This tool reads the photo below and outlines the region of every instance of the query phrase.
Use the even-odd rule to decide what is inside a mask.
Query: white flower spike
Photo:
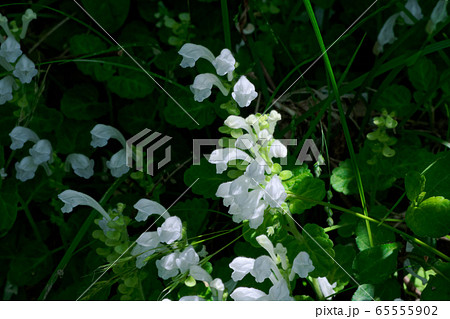
[[[213,85],[219,88],[223,95],[228,95],[228,91],[223,85],[219,78],[213,74],[209,73],[200,74],[195,77],[194,82],[190,87],[191,92],[194,94],[194,100],[198,102],[202,102],[211,95],[211,92]]]
[[[232,78],[232,74],[235,68],[236,61],[231,52],[229,49],[223,49],[220,54],[220,55],[216,57],[214,61],[212,63],[215,68],[218,75],[222,76],[226,74],[228,75],[229,82]]]
[[[258,96],[258,94],[255,90],[255,86],[244,76],[241,76],[234,86],[232,94],[233,99],[236,101],[241,108],[249,106],[252,101]]]
[[[12,63],[16,62],[17,59],[22,53],[20,46],[20,45],[13,36],[10,36],[1,44],[0,49],[0,56],[4,58],[7,62]]]
[[[52,160],[52,148],[51,144],[48,140],[44,139],[37,141],[33,146],[29,151],[29,152],[32,157],[35,164],[38,165],[47,162],[51,162]]]
[[[23,158],[20,162],[16,162],[15,164],[16,172],[16,178],[23,182],[24,182],[30,179],[34,178],[36,170],[37,170],[38,166],[33,160],[32,156],[28,156]]]
[[[146,199],[140,199],[133,207],[138,210],[138,213],[135,219],[139,222],[144,221],[146,221],[149,216],[154,215],[159,215],[166,219],[166,218],[170,217],[170,215],[164,207],[158,203],[154,201]]]
[[[86,156],[82,154],[80,154],[75,153],[67,156],[66,161],[67,164],[71,166],[74,171],[75,174],[86,179],[88,179],[93,176],[94,172],[94,161],[92,158],[91,160]]]
[[[29,83],[33,80],[31,79],[38,74],[38,70],[35,67],[35,65],[24,53],[15,66],[15,68],[13,72],[13,75],[17,77],[23,83]]]
[[[72,190],[66,190],[58,195],[58,198],[65,204],[61,210],[64,213],[68,213],[72,212],[73,208],[79,205],[89,206],[98,211],[106,220],[110,221],[111,219],[106,211],[100,205],[97,201],[88,195],[83,193]]]
[[[215,58],[210,50],[203,46],[190,43],[185,43],[178,52],[183,58],[180,64],[181,67],[185,68],[190,67],[194,67],[196,62],[199,58],[203,58],[213,63]]]
[[[0,105],[2,105],[9,101],[13,99],[13,89],[16,83],[15,84],[14,78],[10,76],[6,76],[0,80]]]
[[[105,146],[110,138],[114,138],[118,140],[122,145],[125,149],[126,145],[126,141],[123,135],[116,129],[114,127],[101,124],[97,124],[90,132],[92,137],[92,141],[91,141],[90,145],[95,148],[97,147],[101,147]]]
[[[118,178],[125,174],[129,171],[130,168],[126,165],[126,151],[125,149],[121,149],[116,153],[112,156],[110,160],[106,162],[106,166],[110,169],[111,173],[112,176]]]
[[[405,5],[405,9],[409,11],[417,20],[422,20],[423,16],[422,12],[417,0],[408,0],[408,1]],[[404,19],[405,23],[409,25],[413,25],[415,23],[402,11],[399,15]]]
[[[11,136],[12,143],[9,147],[13,150],[21,149],[27,141],[31,141],[35,143],[39,142],[39,138],[35,132],[30,129],[24,127],[18,126],[17,125],[9,134],[10,138]]]

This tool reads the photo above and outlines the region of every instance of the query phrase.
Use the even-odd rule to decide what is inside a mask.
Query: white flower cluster
[[[90,132],[92,137],[91,146],[95,148],[100,147],[106,146],[110,138],[113,138],[117,140],[122,144],[123,148],[113,155],[110,160],[106,162],[106,166],[110,169],[112,176],[117,178],[125,174],[129,171],[129,167],[126,164],[126,141],[123,135],[116,129],[114,127],[101,124],[97,124]]]
[[[273,163],[272,158],[283,158],[287,156],[287,149],[281,142],[273,138],[274,131],[276,124],[281,118],[280,114],[275,111],[271,111],[270,115],[250,115],[245,119],[241,117],[232,115],[225,120],[225,125],[234,130],[243,129],[246,133],[238,137],[233,148],[223,148],[217,149],[210,154],[209,162],[216,165],[216,170],[219,175],[226,170],[230,161],[242,160],[248,164],[244,173],[233,181],[220,184],[215,196],[223,198],[224,205],[229,208],[229,212],[237,223],[248,220],[250,227],[255,229],[261,225],[264,219],[264,213],[268,207],[275,209],[280,208],[287,196],[278,174],[281,170],[279,165]]]
[[[215,57],[210,50],[203,46],[190,43],[186,43],[178,52],[183,58],[180,65],[184,68],[189,67],[194,67],[197,60],[203,58],[211,62],[219,76],[227,75],[228,82],[234,80],[234,72],[236,65],[236,61],[230,50],[226,49],[222,50],[219,56]],[[227,96],[230,90],[225,87],[220,78],[213,74],[209,73],[197,75],[193,83],[190,87],[196,101],[201,102],[208,98],[211,94],[212,87],[217,86],[223,95]],[[253,84],[244,76],[241,76],[235,84],[233,88],[232,97],[240,107],[247,107],[258,95]]]
[[[8,19],[0,14],[0,26],[5,32],[7,37],[4,41],[2,35],[0,35],[0,65],[8,72],[10,72],[24,84],[30,83],[33,77],[37,75],[38,72],[33,62],[24,54],[23,54],[19,43],[9,28]],[[17,90],[19,87],[15,80],[11,75],[7,75],[0,80],[0,106],[13,99],[13,90]],[[36,14],[31,9],[27,9],[22,18],[23,23],[20,38],[24,38],[30,22],[34,19],[36,19]]]
[[[274,247],[271,241],[264,235],[259,235],[256,239],[261,246],[269,253],[269,256],[264,255],[257,258],[237,257],[229,265],[233,270],[232,277],[233,281],[237,281],[241,280],[249,273],[254,277],[256,282],[261,283],[269,278],[273,285],[270,289],[268,295],[262,291],[254,288],[240,287],[235,289],[230,296],[237,301],[283,301],[294,300],[291,296],[287,281],[283,276],[282,272],[286,274],[289,273],[289,263],[287,257],[287,250],[283,245],[279,243]],[[288,279],[292,281],[295,277],[297,273],[301,278],[305,278],[315,269],[309,256],[306,252],[300,252],[294,260]],[[281,271],[277,266],[281,264]]]
[[[413,25],[414,22],[405,12],[401,11],[390,16],[386,21],[379,33],[377,39],[377,41],[372,52],[377,55],[383,52],[384,45],[394,43],[396,40],[394,28],[400,16],[407,25]],[[447,16],[446,8],[448,0],[439,0],[436,5],[432,13],[426,29],[426,30],[430,35],[435,29],[437,24],[445,20]],[[420,20],[423,18],[422,12],[417,0],[407,0],[405,8],[415,19]]]
[[[35,144],[29,149],[30,156],[26,156],[19,162],[15,162],[16,174],[16,178],[23,182],[33,178],[39,165],[43,166],[49,176],[51,173],[47,164],[53,162],[52,153],[52,147],[50,142],[45,139],[40,139],[34,131],[25,127],[17,126],[9,134],[13,143],[9,146],[13,150],[22,149],[24,145],[27,141],[31,141]]]

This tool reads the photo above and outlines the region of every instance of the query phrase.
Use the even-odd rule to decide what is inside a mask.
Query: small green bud
[[[367,134],[367,139],[371,140],[372,141],[377,139],[379,135],[379,131],[377,130],[378,131],[371,132]]]
[[[395,150],[391,149],[389,146],[385,145],[383,149],[383,150],[382,154],[386,157],[393,157],[395,154]]]
[[[186,282],[184,282],[187,287],[194,287],[196,284],[196,280],[191,276],[190,276],[184,281]]]
[[[272,169],[272,173],[275,174],[280,174],[280,173],[282,170],[282,168],[280,164],[276,163],[274,163],[271,169]]]
[[[280,176],[281,180],[285,180],[290,179],[293,175],[293,173],[289,170],[284,170],[279,173],[279,178]]]
[[[385,119],[382,117],[374,117],[373,121],[375,125],[381,127],[385,125]]]
[[[386,119],[386,127],[390,129],[391,129],[395,128],[398,124],[398,122],[394,119],[392,117],[388,116]]]

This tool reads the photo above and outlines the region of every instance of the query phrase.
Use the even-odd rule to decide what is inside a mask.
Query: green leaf
[[[446,301],[450,300],[450,263],[446,263],[441,261],[437,261],[434,265],[436,271],[436,275],[431,277],[421,295],[421,300],[426,301]]]
[[[450,153],[438,153],[439,157],[428,170],[425,171],[424,175],[426,179],[425,189],[426,195],[424,199],[431,197],[438,196],[442,196],[450,200]]]
[[[416,89],[423,91],[428,92],[436,89],[437,75],[437,71],[436,66],[429,58],[423,57],[416,61],[416,62],[413,66],[408,69],[408,75],[411,82]]]
[[[293,193],[300,196],[318,201],[321,201],[325,196],[326,192],[325,188],[325,184],[322,180],[315,178],[311,176],[306,176],[302,179],[298,179],[292,187],[290,188]],[[289,208],[291,212],[299,214],[312,207],[317,204],[305,200],[299,199],[291,199]]]
[[[32,119],[30,124],[30,128],[36,132],[50,132],[55,131],[55,128],[59,127],[63,120],[63,116],[60,111],[55,109],[46,107],[43,105],[39,105],[36,109],[36,111]]]
[[[338,225],[343,226],[337,229],[339,236],[346,238],[350,237],[355,234],[356,225],[359,220],[356,216],[349,214],[345,214],[345,213],[341,215]]]
[[[399,244],[395,243],[391,243],[372,247],[362,251],[357,255],[353,263],[353,268],[360,283],[370,283],[375,284],[380,283],[387,279],[390,275],[396,271],[397,259]]]
[[[188,239],[193,237],[201,234],[203,229],[207,226],[207,223],[209,218],[209,214],[208,210],[209,206],[208,201],[203,198],[194,198],[194,199],[181,202],[177,202],[170,210],[170,214],[180,217],[182,221],[186,222],[188,226],[187,229],[188,235]]]
[[[401,288],[398,282],[394,279],[389,279],[384,282],[376,285],[370,284],[364,284],[358,287],[352,298],[352,301],[373,301],[371,300],[380,301],[391,301],[401,296]]]
[[[96,1],[88,0],[82,0],[82,3],[87,12],[108,32],[114,32],[118,30],[123,24],[128,16],[128,12],[130,7],[130,0],[100,0]]]
[[[97,90],[93,85],[81,84],[65,92],[61,101],[61,111],[69,118],[79,120],[89,120],[97,118],[107,113],[108,109],[108,104],[98,102],[99,94]]]
[[[330,181],[333,188],[337,191],[342,193],[346,195],[353,194],[357,193],[356,182],[355,175],[351,166],[350,160],[345,160],[338,165],[340,166],[336,168],[332,171],[332,175]]]
[[[382,109],[388,109],[389,112],[395,111],[397,116],[402,117],[407,115],[411,113],[412,108],[416,106],[411,103],[411,96],[409,89],[401,85],[393,84],[388,87],[381,93],[376,101],[376,109],[381,112]]]
[[[116,75],[110,78],[107,83],[109,89],[113,92],[119,96],[123,98],[132,99],[143,98],[149,95],[153,90],[155,85],[152,79],[148,77],[145,73],[126,69],[119,69],[119,75]]]
[[[325,232],[323,228],[315,224],[306,224],[303,228],[302,234],[305,240],[299,245],[300,249],[298,252],[305,251],[309,254],[315,268],[309,275],[313,277],[326,277],[333,267],[334,262],[331,257],[335,258],[335,253],[333,249],[333,243]]]
[[[405,177],[405,188],[407,196],[410,201],[414,201],[419,195],[421,193],[424,191],[426,178],[418,172],[416,171],[410,171]]]
[[[227,175],[223,173],[221,174],[217,174],[215,165],[209,163],[206,159],[202,158],[199,165],[194,165],[185,171],[184,176],[184,181],[187,186],[191,186],[193,183],[192,190],[195,194],[204,196],[206,198],[216,198],[215,195],[219,185],[223,183],[228,181]]]
[[[172,93],[172,95],[181,106],[181,107],[168,98],[167,105],[164,109],[164,116],[167,122],[180,128],[196,129],[200,129],[213,123],[216,117],[216,114],[214,110],[214,104],[207,100],[200,102],[195,102],[193,94],[178,90]],[[182,108],[184,108],[184,112]]]
[[[437,196],[428,198],[420,203],[418,206],[410,206],[406,213],[406,225],[418,236],[424,236],[436,238],[449,234],[450,230],[450,200],[447,199],[441,196]]]
[[[387,228],[380,226],[372,226],[371,228],[373,240],[374,245],[377,245],[389,243],[395,241],[395,234]],[[357,223],[356,232],[356,243],[360,251],[362,251],[371,247],[369,240],[366,226],[365,221],[361,220]]]
[[[335,259],[337,263],[334,263],[333,268],[327,276],[328,281],[331,283],[337,283],[336,289],[334,287],[335,292],[342,290],[351,280],[347,273],[352,273],[352,262],[356,255],[356,252],[352,246],[337,245],[334,247],[335,255]]]
[[[352,301],[371,301],[374,299],[375,291],[375,286],[371,284],[364,284],[359,286],[352,297]]]
[[[6,181],[2,184],[2,188],[0,194],[0,238],[6,235],[11,228],[14,224],[17,216],[19,197],[16,190],[15,184]]]
[[[99,62],[98,63],[97,59],[94,54],[99,53],[106,50],[107,46],[98,36],[91,34],[80,34],[72,37],[69,42],[70,48],[72,54],[81,56],[88,55],[94,55],[94,56],[85,59],[92,59],[97,60],[94,62],[76,62],[78,69],[84,74],[90,76],[98,81],[102,82],[107,80],[115,73],[115,69],[112,65]]]

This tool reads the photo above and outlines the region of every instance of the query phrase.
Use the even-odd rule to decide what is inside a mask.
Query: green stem
[[[313,9],[309,0],[303,0],[318,42],[322,52],[325,66],[331,82],[339,111],[341,122],[343,128],[344,134],[349,151],[353,168],[355,172],[357,185],[363,210],[365,216],[368,217],[367,207],[361,177],[357,163],[355,153],[353,147],[349,130],[347,125],[345,116],[340,99],[340,96],[337,84],[327,52],[318,24],[315,17]],[[367,219],[366,224],[370,246],[373,247],[373,238],[369,222]]]
[[[29,210],[27,205],[20,196],[19,198],[21,205],[21,207],[24,211],[27,218],[32,228],[37,240],[41,242],[43,242],[38,228],[34,220],[32,215]]]
[[[381,221],[376,219],[353,211],[327,202],[319,201],[305,197],[297,195],[290,195],[291,197],[324,206],[341,211],[341,212],[348,213],[360,218],[364,219],[369,222],[376,223],[382,226],[387,228],[396,233],[407,238],[413,242],[423,247],[438,256],[445,260],[450,262],[450,257],[444,254],[435,248],[430,246],[424,242],[398,229],[387,224],[381,223]]]
[[[38,300],[45,300],[48,294],[52,288],[59,276],[58,274],[65,269],[78,245],[94,221],[98,216],[97,210],[92,210],[90,214],[81,227],[61,260],[48,281],[45,287],[39,296]],[[106,192],[101,199],[99,203],[102,206],[107,202],[114,192],[122,182],[126,179],[127,175],[124,175],[113,183]]]
[[[222,18],[224,34],[226,49],[227,47],[230,51],[231,49],[231,37],[229,19],[229,15],[228,11],[227,0],[221,0],[221,4]]]
[[[318,280],[318,278],[316,278],[308,277],[309,282],[310,281],[313,288],[316,294],[319,301],[325,301],[325,297],[322,292],[319,285]]]

